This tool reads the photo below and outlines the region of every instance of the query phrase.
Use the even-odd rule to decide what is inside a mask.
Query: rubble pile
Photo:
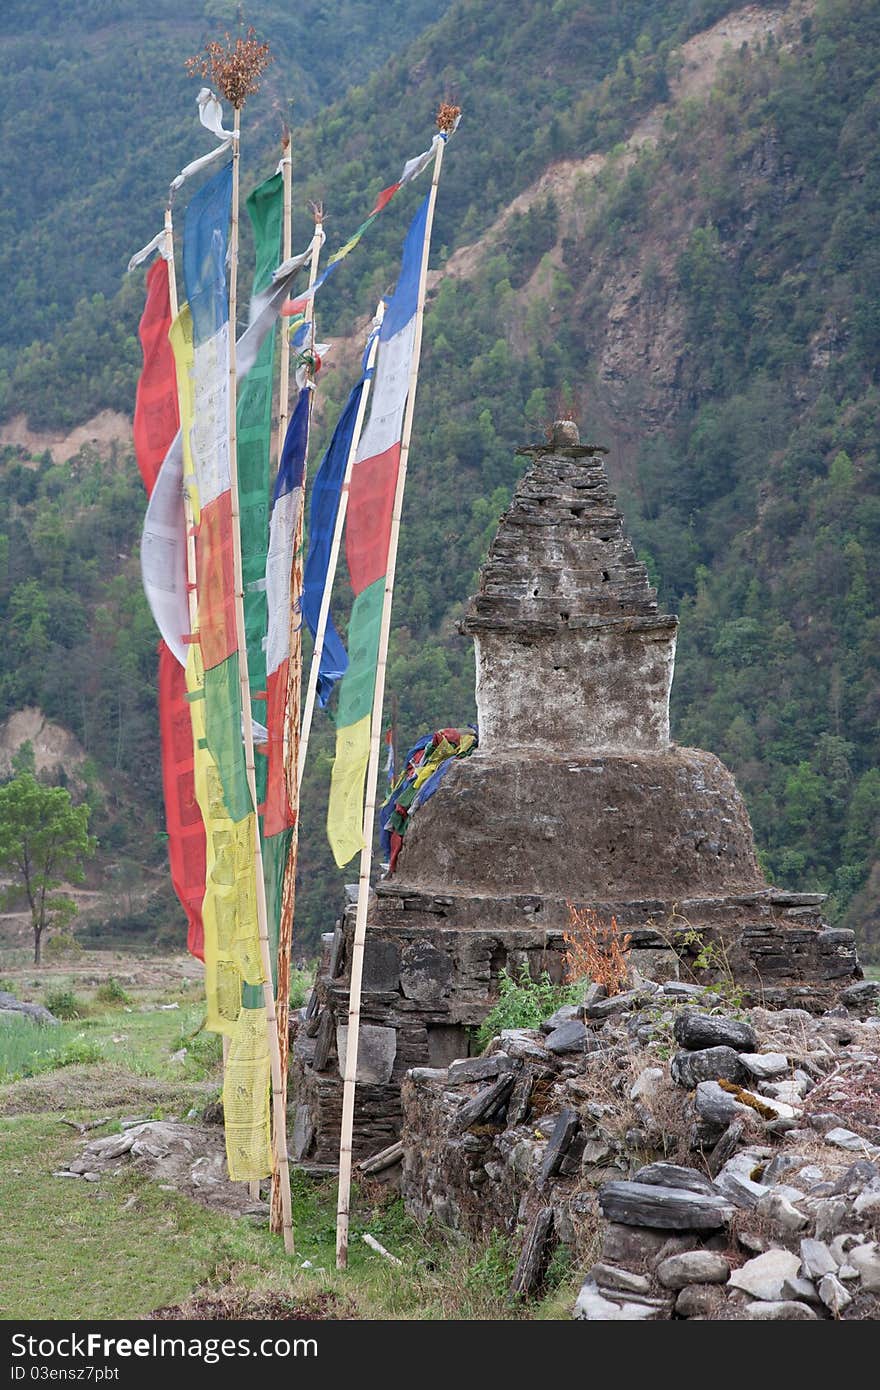
[[[676,980],[655,984],[636,975],[633,987],[610,998],[590,985],[581,1004],[564,1006],[538,1029],[504,1030],[481,1055],[438,1068],[414,1067],[404,1080],[403,1195],[411,1213],[478,1236],[498,1227],[520,1237],[522,1254],[513,1289],[525,1295],[539,1290],[554,1247],[562,1241],[586,1273],[574,1316],[588,1320],[664,1318],[762,1319],[869,1318],[880,1316],[880,1044],[879,985],[865,980],[845,988],[836,1007],[819,1016],[800,1009],[731,1009],[714,991]]]

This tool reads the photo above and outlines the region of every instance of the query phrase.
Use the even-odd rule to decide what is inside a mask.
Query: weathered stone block
[[[454,974],[453,962],[449,954],[426,941],[417,940],[404,947],[400,957],[400,985],[405,997],[422,1002],[435,1002],[447,994]]]
[[[359,1031],[358,1062],[356,1078],[358,1083],[384,1084],[390,1081],[397,1052],[397,1033],[395,1028],[361,1024]],[[345,1071],[348,1025],[337,1025],[336,1036],[339,1076],[343,1077]]]
[[[362,987],[365,993],[397,991],[400,983],[400,952],[398,947],[393,941],[372,937],[368,934],[365,944],[364,954]]]

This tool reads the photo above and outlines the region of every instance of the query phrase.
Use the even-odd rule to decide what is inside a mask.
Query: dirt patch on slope
[[[645,146],[656,144],[662,134],[665,115],[672,107],[686,100],[704,98],[711,89],[724,56],[745,44],[751,47],[761,46],[771,34],[777,38],[783,29],[790,29],[795,19],[810,9],[812,5],[804,4],[784,10],[769,10],[756,5],[746,6],[687,41],[680,50],[680,68],[671,83],[672,102],[656,107],[638,122],[623,147],[621,168],[627,168]],[[517,213],[523,213],[542,199],[551,195],[562,208],[571,203],[580,182],[593,182],[607,162],[607,155],[594,153],[583,159],[560,160],[548,167],[533,185],[517,196],[503,211],[479,241],[456,251],[443,269],[429,273],[429,288],[448,275],[461,279],[471,278],[483,258],[498,242],[511,218]]]
[[[132,422],[126,415],[108,409],[100,412],[90,420],[68,432],[31,430],[26,415],[19,415],[0,425],[0,446],[18,446],[34,456],[40,455],[48,450],[56,464],[65,463],[87,445],[103,457],[110,457],[115,448],[131,449],[132,445]]]
[[[38,776],[52,778],[63,772],[70,786],[82,785],[77,773],[86,758],[85,752],[73,734],[49,720],[39,707],[29,706],[10,715],[0,726],[0,778],[8,778],[12,772],[12,759],[25,742],[30,742],[33,748],[35,769]]]

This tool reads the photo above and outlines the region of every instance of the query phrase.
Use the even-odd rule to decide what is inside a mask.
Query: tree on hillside
[[[24,771],[0,788],[0,871],[12,878],[2,896],[8,902],[24,891],[30,907],[34,942],[34,963],[40,964],[43,935],[48,927],[67,924],[76,913],[76,905],[70,897],[55,891],[65,883],[82,881],[84,860],[94,852],[97,842],[88,832],[89,806],[74,806],[67,789],[42,786],[30,771]]]

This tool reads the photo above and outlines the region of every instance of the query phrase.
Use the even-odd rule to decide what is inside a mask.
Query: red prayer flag
[[[201,908],[205,890],[206,864],[205,829],[195,795],[192,727],[183,669],[164,643],[160,643],[158,695],[164,802],[172,883],[188,920],[188,950],[203,960],[204,938]],[[133,429],[136,459],[148,496],[152,493],[161,465],[180,425],[174,358],[168,340],[171,318],[168,263],[158,257],[146,276],[146,301],[139,329],[144,364],[137,389]]]

